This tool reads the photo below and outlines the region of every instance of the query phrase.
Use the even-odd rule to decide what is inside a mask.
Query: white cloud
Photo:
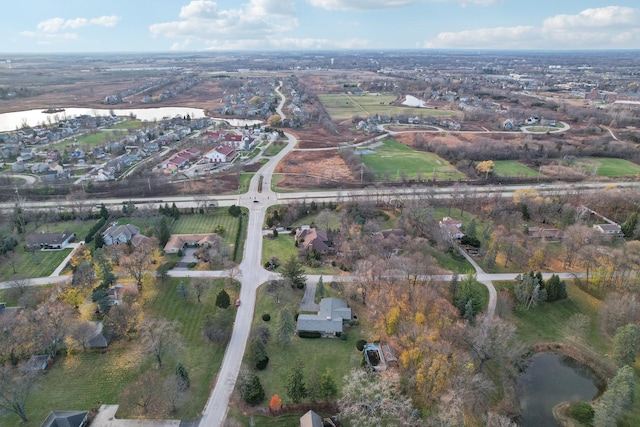
[[[525,26],[486,28],[456,32],[441,32],[434,38],[424,42],[423,47],[430,48],[464,48],[477,49],[481,48],[510,49],[554,49],[637,48],[640,37],[640,9],[614,6],[600,8],[586,9],[575,15],[557,15],[545,19],[540,26]]]
[[[305,0],[312,6],[328,10],[371,10],[401,7],[419,3],[449,2],[458,3],[462,6],[465,7],[471,4],[484,6],[494,4],[501,0]]]
[[[153,24],[148,28],[152,36],[177,39],[171,47],[175,49],[196,48],[200,45],[208,49],[251,49],[264,47],[265,43],[278,38],[297,27],[298,22],[294,9],[294,0],[251,0],[241,5],[236,9],[219,9],[215,2],[207,0],[194,0],[181,8],[179,15],[180,20]]]
[[[52,18],[41,22],[37,24],[37,29],[42,32],[51,33],[61,31],[67,29],[78,29],[92,25],[106,27],[114,27],[120,19],[118,16],[103,16],[101,17],[89,19],[85,18],[77,18],[65,20],[65,19],[58,17]]]

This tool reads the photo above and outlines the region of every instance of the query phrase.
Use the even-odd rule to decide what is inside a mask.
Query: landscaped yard
[[[493,172],[496,176],[505,177],[531,177],[544,176],[544,175],[528,167],[517,161],[511,160],[502,160],[498,161],[494,161],[494,167]]]
[[[402,114],[409,116],[421,115],[425,116],[444,117],[453,117],[459,115],[456,112],[447,110],[423,109],[404,106],[389,105],[396,100],[396,95],[352,95],[345,93],[339,94],[320,94],[318,96],[323,105],[333,120],[342,120],[351,119],[355,116],[366,117],[378,114],[393,117]]]
[[[262,262],[263,264],[273,256],[277,256],[282,265],[293,255],[297,257],[298,251],[294,243],[294,236],[292,236],[287,233],[281,233],[275,238],[263,238],[262,255]],[[324,265],[316,268],[305,266],[306,274],[316,275],[321,274],[339,274],[339,269],[330,265]],[[279,269],[275,269],[273,273],[279,273]]]
[[[605,177],[613,177],[636,176],[640,175],[640,166],[627,160],[612,158],[585,158],[576,159],[570,166],[581,170],[587,174]]]
[[[352,368],[359,367],[362,359],[362,354],[356,350],[356,342],[362,338],[360,326],[350,327],[344,329],[348,339],[328,338],[310,339],[293,336],[289,345],[279,345],[276,332],[280,310],[287,309],[293,314],[297,311],[304,291],[290,288],[285,288],[281,294],[280,305],[276,303],[275,297],[266,291],[266,285],[259,288],[253,326],[265,326],[269,328],[271,335],[266,347],[269,360],[267,368],[263,371],[257,371],[265,391],[266,398],[264,404],[268,406],[268,401],[273,394],[278,394],[285,403],[290,403],[286,390],[286,380],[294,364],[298,363],[302,364],[306,379],[313,368],[321,374],[330,369],[339,390],[343,383],[343,378]],[[263,321],[261,316],[266,313],[271,314],[271,320],[267,322]],[[329,282],[324,284],[329,288]]]
[[[208,233],[213,233],[215,228],[220,225],[224,228],[224,232],[222,236],[225,242],[231,245],[235,244],[236,235],[238,231],[239,223],[239,218],[231,216],[228,212],[228,208],[216,208],[215,212],[210,214],[204,214],[182,215],[174,224],[171,230],[172,234],[185,234]]]
[[[426,152],[416,151],[405,145],[400,143],[393,139],[384,139],[383,145],[368,149],[374,152],[369,154],[362,154],[361,157],[365,165],[371,168],[375,171],[376,179],[392,180],[413,179],[420,175],[422,179],[433,179],[435,175],[437,180],[452,180],[463,179],[466,177],[445,160],[435,154]]]
[[[130,341],[124,340],[112,343],[105,352],[96,352],[65,354],[60,355],[52,366],[42,376],[42,380],[27,402],[27,412],[30,422],[26,424],[20,424],[16,416],[5,416],[0,418],[0,426],[19,425],[28,427],[40,425],[50,410],[86,410],[98,406],[100,402],[107,404],[117,404],[124,389],[137,380],[142,373],[149,369],[156,370],[156,366],[149,353],[144,350],[136,337]],[[183,346],[168,357],[161,372],[165,377],[172,374],[179,359],[188,370],[191,383],[190,397],[181,409],[167,417],[179,419],[194,419],[202,410],[210,391],[210,386],[221,363],[225,347],[212,345],[202,336],[202,326],[205,315],[216,313],[215,297],[223,285],[223,280],[205,281],[207,290],[199,304],[193,295],[186,301],[177,296],[176,289],[182,279],[170,279],[168,283],[144,290],[144,313],[176,322],[176,329],[180,335]],[[233,300],[238,291],[237,285],[227,289]],[[123,418],[129,415],[120,410],[116,416]],[[233,306],[227,310],[234,310]]]
[[[5,260],[0,264],[0,281],[8,281],[17,278],[32,278],[48,276],[52,273],[71,251],[71,249],[44,251],[36,251],[30,254],[24,250],[24,244],[20,242],[13,252],[15,255],[15,259]],[[14,265],[16,273],[14,273]]]

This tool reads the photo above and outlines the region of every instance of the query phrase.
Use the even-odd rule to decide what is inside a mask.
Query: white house
[[[224,163],[231,162],[235,158],[237,154],[235,150],[232,146],[222,145],[213,150],[210,151],[203,156],[208,162],[213,163]]]

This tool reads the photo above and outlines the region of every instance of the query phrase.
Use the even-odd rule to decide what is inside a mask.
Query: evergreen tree
[[[175,201],[172,205],[171,210],[171,215],[176,221],[178,220],[180,216],[180,212],[175,203]]]
[[[100,207],[100,217],[106,220],[109,218],[109,212],[106,207],[104,203],[102,203]]]
[[[307,392],[306,387],[304,380],[302,368],[302,364],[299,360],[293,368],[293,372],[289,375],[286,386],[288,396],[294,403],[298,403],[307,396]]]
[[[168,241],[171,235],[167,218],[165,215],[162,215],[159,221],[158,226],[158,240],[160,246],[164,247]]]
[[[181,361],[178,361],[175,372],[176,376],[178,376],[182,381],[182,383],[186,389],[190,387],[190,381],[187,369],[186,368],[182,363]]]
[[[225,309],[229,307],[231,302],[229,294],[223,289],[217,294],[215,305],[218,307]]]
[[[294,319],[289,310],[282,309],[279,314],[277,334],[278,342],[282,345],[288,345],[295,331],[295,323]]]
[[[632,367],[635,363],[636,356],[640,342],[640,328],[634,324],[628,324],[617,329],[614,337],[613,360],[620,366],[628,365]]]
[[[638,222],[638,212],[632,212],[627,219],[621,226],[621,230],[625,238],[630,239],[634,237],[635,230]]]
[[[334,399],[337,395],[337,386],[334,379],[331,371],[327,369],[322,375],[320,379],[320,398],[326,401]]]
[[[256,405],[260,403],[264,400],[265,396],[264,390],[261,384],[259,377],[253,373],[249,372],[243,372],[240,376],[238,383],[239,392],[244,401],[252,405]]]
[[[304,268],[301,262],[297,259],[295,255],[291,255],[291,256],[285,263],[282,267],[281,272],[282,276],[290,281],[292,287],[295,287],[299,289],[303,289],[306,284],[306,277]]]

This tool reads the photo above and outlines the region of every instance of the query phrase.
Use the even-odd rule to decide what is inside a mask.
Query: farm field
[[[501,177],[533,177],[544,176],[544,175],[528,167],[517,161],[511,160],[501,160],[497,161],[494,161],[494,174]]]
[[[580,170],[589,175],[596,175],[602,177],[609,177],[613,178],[617,177],[634,176],[640,175],[640,166],[627,160],[612,158],[577,158],[570,166]]]
[[[416,179],[419,175],[424,179],[433,179],[434,174],[437,180],[451,180],[464,179],[465,175],[460,172],[445,160],[435,154],[431,153],[416,151],[405,145],[393,139],[384,139],[382,145],[366,150],[373,151],[373,153],[362,155],[362,160],[366,166],[370,167],[375,171],[376,179],[389,180]]]
[[[333,120],[344,120],[351,119],[355,116],[365,117],[378,114],[394,117],[400,114],[411,115],[418,115],[442,117],[446,117],[457,116],[456,112],[444,110],[426,109],[415,108],[406,106],[389,105],[396,100],[396,95],[351,95],[344,93],[342,94],[322,94],[318,96],[323,105]]]

